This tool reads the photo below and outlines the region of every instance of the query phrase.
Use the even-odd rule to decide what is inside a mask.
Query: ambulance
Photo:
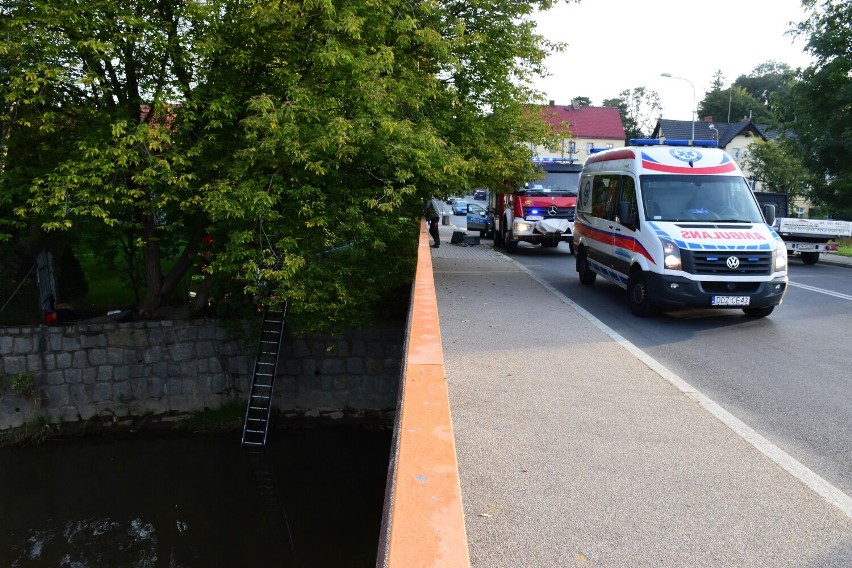
[[[574,228],[576,268],[581,284],[592,285],[598,275],[625,289],[631,312],[645,318],[664,310],[695,308],[720,309],[741,309],[748,318],[767,317],[783,300],[788,284],[786,246],[772,228],[774,209],[770,204],[761,209],[736,163],[713,141],[643,139],[630,141],[630,145],[589,155],[581,173]]]

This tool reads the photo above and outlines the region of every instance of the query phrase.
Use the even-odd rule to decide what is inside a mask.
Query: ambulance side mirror
[[[776,218],[776,212],[774,204],[763,204],[763,213],[765,221],[770,226],[774,225]]]

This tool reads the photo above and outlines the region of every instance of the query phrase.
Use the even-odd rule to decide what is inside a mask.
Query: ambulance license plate
[[[748,306],[750,302],[750,296],[713,296],[711,300],[711,305],[716,306]]]

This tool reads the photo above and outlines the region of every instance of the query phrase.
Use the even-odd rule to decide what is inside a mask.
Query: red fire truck
[[[534,164],[544,172],[544,179],[530,182],[509,192],[492,191],[490,197],[490,207],[493,212],[494,245],[505,246],[507,252],[514,252],[521,241],[545,247],[556,247],[561,242],[566,242],[573,253],[573,228],[579,178],[583,165],[560,159],[539,159]]]

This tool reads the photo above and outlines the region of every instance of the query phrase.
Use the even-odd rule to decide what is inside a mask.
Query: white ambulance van
[[[765,317],[783,300],[788,284],[786,247],[770,226],[774,219],[774,208],[770,205],[761,210],[736,163],[712,141],[666,140],[630,140],[630,146],[611,149],[589,156],[581,173],[575,223],[576,268],[581,284],[592,285],[598,275],[626,289],[629,307],[637,316],[653,316],[659,309],[700,308],[739,308],[749,317]]]

